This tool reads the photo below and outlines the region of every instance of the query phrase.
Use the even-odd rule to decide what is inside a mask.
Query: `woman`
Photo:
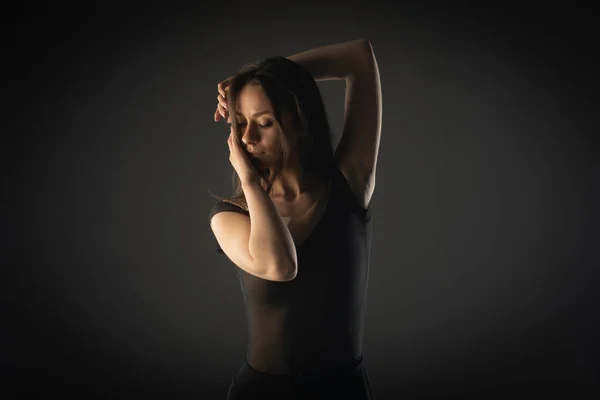
[[[216,203],[210,213],[210,224],[220,253],[225,254],[236,266],[245,301],[249,331],[249,343],[245,362],[234,376],[227,399],[308,398],[372,399],[367,373],[362,363],[362,344],[371,241],[370,202],[373,193],[381,127],[381,93],[378,67],[369,41],[360,39],[311,49],[285,58],[278,56],[246,65],[235,75],[218,84],[218,104],[214,119],[226,118],[231,125],[228,143],[234,174],[234,195]],[[343,133],[335,152],[324,105],[315,80],[344,79],[346,83],[346,109]]]

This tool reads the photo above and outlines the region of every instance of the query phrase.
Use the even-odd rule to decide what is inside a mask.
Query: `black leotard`
[[[333,167],[330,193],[324,214],[307,239],[302,245],[296,247],[298,259],[298,272],[295,279],[285,282],[268,281],[257,277],[237,268],[238,275],[245,301],[249,333],[249,343],[247,353],[247,363],[259,371],[275,374],[316,373],[351,363],[362,355],[363,325],[367,294],[371,236],[371,208],[364,209],[353,192],[339,168]],[[249,216],[248,212],[236,205],[219,201],[211,210],[209,219],[218,212],[233,211]],[[215,238],[218,252],[223,253]]]

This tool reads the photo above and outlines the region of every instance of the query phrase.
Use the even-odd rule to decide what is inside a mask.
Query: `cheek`
[[[279,133],[275,132],[276,133],[269,134],[266,138],[266,142],[268,146],[268,148],[272,150],[277,149],[280,147],[281,143],[281,138]]]

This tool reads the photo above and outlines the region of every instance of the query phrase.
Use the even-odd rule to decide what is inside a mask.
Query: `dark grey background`
[[[597,300],[592,273],[596,266],[597,222],[595,217],[598,156],[591,142],[597,131],[597,83],[591,9],[498,6],[457,7],[396,6],[391,2],[312,2],[301,5],[252,2],[245,5],[229,2],[203,6],[186,4],[121,8],[102,4],[85,7],[24,8],[7,13],[3,34],[8,102],[2,148],[1,269],[3,306],[1,364],[10,389],[19,393],[58,393],[79,398],[141,397],[223,399],[231,378],[245,358],[247,332],[242,297],[232,264],[216,251],[207,216],[215,200],[207,191],[226,196],[232,187],[225,122],[213,123],[218,82],[236,72],[243,63],[361,37],[371,40],[379,64],[383,94],[383,125],[373,206],[373,237],[364,347],[365,362],[376,399],[433,398],[450,395],[481,398],[528,393],[583,398],[598,387]],[[337,142],[342,128],[345,85],[340,81],[319,82]]]

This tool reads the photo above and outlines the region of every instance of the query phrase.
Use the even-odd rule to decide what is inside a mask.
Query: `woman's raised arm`
[[[312,76],[316,80],[342,79],[346,81],[344,126],[340,140],[335,153],[335,157],[339,166],[364,208],[368,208],[375,186],[375,179],[382,124],[382,94],[379,70],[371,42],[365,39],[359,39],[350,41],[319,47],[292,55],[287,58],[303,66]]]

